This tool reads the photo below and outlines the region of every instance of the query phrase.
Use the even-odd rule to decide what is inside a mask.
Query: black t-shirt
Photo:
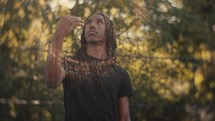
[[[126,71],[115,64],[112,59],[108,59],[104,60],[94,58],[86,55],[82,57],[78,56],[68,56],[64,58],[64,68],[66,71],[66,76],[64,80],[63,79],[64,95],[65,117],[65,121],[118,121],[118,108],[117,103],[118,99],[125,96],[129,97],[133,95],[132,92],[132,88],[129,75]]]

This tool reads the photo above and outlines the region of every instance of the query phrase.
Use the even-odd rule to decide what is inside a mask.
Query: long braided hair
[[[114,25],[112,21],[113,20],[110,20],[108,16],[102,13],[94,13],[90,15],[86,20],[91,16],[97,14],[97,15],[101,15],[104,19],[105,23],[105,28],[106,44],[106,51],[108,58],[114,58],[115,56],[115,51],[117,47],[116,42],[116,38]],[[81,53],[85,53],[86,55],[86,50],[87,42],[85,36],[85,31],[84,31],[86,26],[86,22],[85,24],[81,35],[81,47],[80,49]]]

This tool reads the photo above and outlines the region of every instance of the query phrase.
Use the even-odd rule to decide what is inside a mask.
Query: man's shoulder
[[[114,64],[114,65],[117,70],[118,71],[122,74],[126,74],[127,75],[128,74],[127,70],[123,67],[117,64]]]
[[[65,59],[67,61],[76,59],[77,58],[73,55],[67,55],[62,58]]]

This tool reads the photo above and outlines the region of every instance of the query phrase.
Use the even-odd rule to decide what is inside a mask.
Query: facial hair
[[[98,45],[103,42],[105,41],[92,40],[91,40],[86,43],[93,45]]]

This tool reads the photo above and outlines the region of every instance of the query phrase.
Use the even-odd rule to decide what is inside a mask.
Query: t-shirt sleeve
[[[74,64],[74,60],[75,61],[72,57],[73,56],[66,56],[62,58],[62,65],[67,75],[68,74],[69,74],[73,72],[74,70],[74,66],[73,68]]]
[[[69,76],[71,76],[74,72],[74,66],[73,68],[74,64],[74,58],[73,60],[72,56],[66,56],[62,58],[62,66],[64,69],[66,73],[66,76],[63,81],[64,84],[65,79]]]
[[[121,77],[119,88],[118,94],[118,98],[120,98],[126,96],[130,97],[133,96],[132,83],[131,85],[130,77],[128,73],[129,72],[127,72],[124,70],[123,69],[120,75]]]
[[[66,72],[67,74],[68,72],[68,60],[69,56],[65,56],[63,57],[62,58],[62,65],[64,69]]]

